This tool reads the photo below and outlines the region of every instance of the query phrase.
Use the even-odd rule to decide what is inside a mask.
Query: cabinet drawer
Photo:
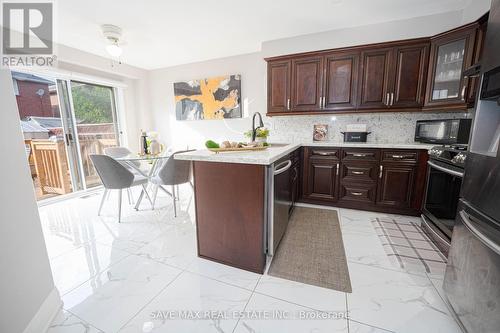
[[[412,151],[408,150],[383,150],[382,155],[382,162],[397,162],[412,163],[416,163],[418,158],[418,152],[415,150]]]
[[[359,202],[370,203],[375,203],[376,194],[374,186],[368,186],[361,184],[342,184],[341,187],[340,200],[343,201]]]
[[[338,160],[340,159],[340,151],[339,149],[319,148],[312,147],[308,147],[306,148],[308,156],[316,158]]]
[[[345,161],[361,161],[378,162],[379,160],[379,150],[377,149],[370,149],[354,148],[352,149],[343,149],[342,152],[342,160]]]
[[[342,165],[342,181],[346,183],[349,182],[377,182],[378,173],[379,169],[377,164],[373,164],[358,162],[344,162]]]

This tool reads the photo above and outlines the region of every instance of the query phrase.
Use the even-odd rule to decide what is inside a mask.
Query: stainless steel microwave
[[[440,119],[438,120],[420,120],[416,122],[415,139],[416,142],[440,144],[467,144],[469,139],[470,130],[472,121],[471,119]]]

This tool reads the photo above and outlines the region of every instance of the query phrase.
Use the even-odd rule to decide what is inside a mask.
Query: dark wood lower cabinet
[[[415,180],[416,166],[386,165],[382,165],[381,177],[379,182],[376,205],[398,208],[402,208],[405,209],[410,207],[414,183]]]
[[[366,210],[413,215],[419,215],[425,189],[427,162],[427,152],[423,150],[409,150],[350,148],[322,148],[304,147],[303,174],[303,193],[301,201],[311,203]]]
[[[265,167],[261,165],[221,163],[194,161],[195,195],[198,251],[199,257],[201,257],[262,274],[265,267],[264,238],[265,217]]]
[[[339,150],[324,149],[318,148],[305,148],[304,153],[304,159],[308,162],[303,165],[304,170],[303,187],[303,201],[318,202],[324,202],[333,203],[338,200],[338,176],[340,168]]]

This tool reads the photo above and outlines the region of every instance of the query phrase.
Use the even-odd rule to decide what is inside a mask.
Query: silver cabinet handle
[[[500,246],[490,239],[479,230],[473,223],[473,218],[463,210],[462,209],[459,213],[463,223],[469,231],[485,245],[498,254],[500,254]]]
[[[465,95],[466,85],[464,85],[461,92],[461,99],[463,100],[465,99]]]
[[[341,164],[337,163],[336,168],[336,176],[340,175],[339,174],[339,165]]]
[[[351,192],[352,195],[359,196],[363,195],[363,193],[359,192]]]
[[[325,98],[323,95],[322,100],[322,108],[325,108]]]
[[[363,175],[364,173],[365,172],[357,171],[352,171],[353,174],[358,175]]]
[[[390,95],[388,92],[386,95],[386,103],[384,104],[389,105],[389,101]]]
[[[367,157],[367,154],[355,153],[353,153],[352,156],[357,157]]]
[[[312,153],[313,155],[328,156],[336,156],[336,152],[325,152],[313,150]]]
[[[394,93],[391,93],[391,97],[390,104],[392,107],[394,100]]]
[[[402,155],[392,155],[392,158],[395,159],[402,159],[405,157]]]
[[[380,165],[379,172],[379,178],[381,179],[383,175],[383,165]]]
[[[288,97],[287,102],[287,109],[290,110],[290,100]]]

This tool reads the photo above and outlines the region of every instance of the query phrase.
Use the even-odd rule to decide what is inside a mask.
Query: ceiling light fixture
[[[120,40],[122,36],[122,29],[117,26],[109,24],[105,24],[101,26],[102,32],[108,44],[106,47],[106,52],[113,57],[117,58],[121,56],[123,49],[122,51]]]

